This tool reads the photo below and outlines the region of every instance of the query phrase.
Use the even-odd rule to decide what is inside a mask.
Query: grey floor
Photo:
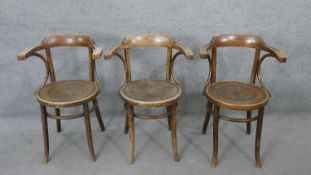
[[[271,174],[276,175],[311,174],[311,142],[310,131],[311,121],[310,114],[297,113],[277,114],[265,114],[261,152],[263,167],[257,170],[254,165],[254,148],[255,126],[252,127],[252,134],[249,136],[245,134],[245,126],[241,124],[228,123],[224,121],[220,123],[220,144],[219,163],[216,169],[210,167],[212,148],[212,131],[210,126],[207,135],[202,135],[201,130],[203,119],[199,114],[187,115],[178,115],[178,143],[181,160],[178,164],[172,160],[170,134],[167,128],[166,120],[149,121],[141,120],[136,120],[136,156],[135,163],[131,166],[127,164],[129,140],[127,135],[123,135],[123,119],[122,114],[111,114],[103,112],[107,131],[101,132],[94,116],[92,118],[94,146],[97,159],[95,163],[88,160],[88,155],[84,125],[82,119],[63,122],[63,132],[56,133],[54,120],[49,120],[50,142],[50,159],[47,165],[41,164],[42,152],[42,136],[40,120],[39,116],[8,117],[0,119],[0,174],[6,175],[17,174],[47,175],[52,174],[103,174],[112,175],[123,174],[156,175],[177,174],[181,175],[198,174],[219,174],[223,175],[246,174]]]

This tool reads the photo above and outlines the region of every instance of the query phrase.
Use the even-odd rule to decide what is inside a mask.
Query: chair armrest
[[[188,48],[181,46],[183,45],[175,44],[175,49],[176,49],[182,52],[182,54],[186,56],[186,58],[190,60],[193,59],[193,52]]]
[[[38,46],[30,48],[31,49],[27,49],[18,54],[17,59],[21,61],[24,60],[25,60],[30,56],[35,53],[35,52],[40,50],[44,48],[43,47],[42,45],[38,45]]]
[[[117,54],[119,50],[124,49],[124,45],[122,44],[120,45],[119,45],[106,51],[104,57],[106,58],[104,59],[110,60],[113,56],[113,55]]]
[[[270,46],[266,45],[265,44],[263,50],[267,51],[268,52],[279,61],[279,62],[284,63],[287,61],[287,58],[283,53],[276,49]]]
[[[98,59],[102,56],[103,50],[103,49],[95,44],[93,44],[93,48],[92,59],[94,60]]]
[[[210,57],[208,53],[208,50],[211,49],[211,43],[207,44],[204,46],[200,48],[200,58],[203,59],[209,59]]]

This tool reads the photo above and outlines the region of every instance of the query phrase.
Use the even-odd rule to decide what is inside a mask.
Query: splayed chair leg
[[[97,107],[95,108],[95,112],[97,119],[99,123],[99,125],[101,129],[101,131],[105,132],[103,131],[105,131],[105,126],[103,121],[101,115],[98,105],[98,102],[96,98],[94,101],[93,99],[93,105],[95,106],[97,103]]]
[[[255,154],[256,166],[257,168],[261,168],[260,150],[260,145],[262,129],[263,121],[264,112],[264,108],[260,108],[258,111],[258,115],[257,124],[256,132],[255,149]]]
[[[176,110],[177,104],[174,104],[170,107],[171,111],[171,131],[172,147],[174,159],[177,162],[181,161],[180,160],[180,158],[178,154],[177,142],[176,125]]]
[[[202,134],[206,134],[207,127],[209,122],[212,109],[213,105],[211,102],[207,102],[206,107],[206,111],[207,109],[204,123],[202,130]]]
[[[128,164],[133,164],[134,160],[135,144],[135,128],[134,121],[133,106],[129,105],[128,106],[127,112],[129,128],[130,145],[130,154],[128,162]]]
[[[85,121],[85,125],[86,129],[87,140],[89,152],[89,158],[90,160],[95,162],[96,161],[93,147],[92,133],[91,128],[91,123],[90,118],[89,107],[87,103],[86,103],[84,104],[83,105],[84,110],[85,118],[84,116]]]
[[[214,167],[218,166],[217,165],[218,153],[218,134],[219,118],[219,108],[218,106],[214,106],[213,125],[213,153],[211,166]]]
[[[47,114],[46,107],[44,106],[40,106],[41,110],[41,115],[42,129],[43,133],[44,147],[44,154],[43,161],[41,161],[45,164],[48,163],[49,153],[49,140],[48,131]]]

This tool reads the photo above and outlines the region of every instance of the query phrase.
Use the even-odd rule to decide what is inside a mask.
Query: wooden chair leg
[[[101,131],[103,131],[104,133],[105,129],[104,122],[103,122],[100,111],[98,106],[98,102],[96,98],[94,101],[93,99],[93,105],[95,106],[97,103],[97,107],[95,108],[95,112],[97,119],[99,123],[99,125],[101,129]]]
[[[134,160],[135,144],[135,130],[134,119],[133,110],[133,106],[129,105],[128,104],[127,112],[129,129],[130,145],[130,154],[128,162],[128,164],[133,164]]]
[[[87,103],[83,104],[84,113],[85,115],[84,120],[85,118],[85,123],[87,139],[88,146],[89,152],[89,159],[92,161],[96,161],[95,158],[93,146],[92,136],[91,125],[90,116],[89,107]]]
[[[168,107],[166,107],[167,114],[168,112],[169,114],[167,118],[168,122],[168,127],[170,131],[171,129],[171,109],[169,105]]]
[[[181,161],[180,160],[180,158],[178,154],[177,142],[176,127],[176,110],[177,104],[172,104],[170,108],[171,112],[171,131],[172,147],[174,159],[177,162]]]
[[[124,130],[124,134],[127,134],[129,129],[129,122],[128,117],[129,119],[128,114],[128,107],[127,103],[124,103],[124,107],[126,110],[125,121]]]
[[[246,132],[249,136],[251,133],[251,122],[247,122],[246,125]],[[251,119],[252,113],[252,111],[247,111],[247,119]]]
[[[257,168],[261,168],[260,150],[260,145],[262,129],[263,121],[264,111],[264,107],[258,110],[258,114],[257,125],[256,132],[255,149],[255,154],[256,166]]]
[[[61,120],[60,119],[56,119],[57,132],[61,132]],[[60,116],[60,109],[58,108],[55,109],[55,114],[58,116]]]
[[[214,167],[218,166],[217,165],[218,153],[218,134],[219,118],[219,107],[215,105],[214,107],[213,124],[213,151],[212,162],[211,166]]]
[[[207,102],[206,107],[206,111],[207,109],[204,123],[202,130],[202,134],[206,134],[207,127],[210,119],[210,115],[212,110],[213,104],[211,102]]]
[[[41,161],[45,164],[48,163],[49,153],[49,138],[48,131],[47,114],[46,107],[41,105],[40,107],[41,109],[41,115],[42,129],[43,133],[44,147],[44,154],[43,161]]]

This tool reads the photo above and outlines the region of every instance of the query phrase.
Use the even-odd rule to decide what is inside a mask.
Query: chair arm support
[[[44,48],[42,45],[38,45],[38,46],[30,48],[31,49],[27,49],[18,54],[17,59],[18,60],[20,61],[25,60],[29,57],[33,55],[35,52],[40,50]]]
[[[211,77],[212,71],[211,73],[212,65],[212,59],[209,53],[208,54],[208,50],[212,48],[212,43],[209,43],[200,48],[200,58],[203,59],[208,59],[209,66],[209,70],[208,77],[206,80],[206,82],[203,89],[203,95],[205,95],[205,90],[211,83]]]
[[[210,59],[210,55],[208,54],[208,50],[211,49],[211,43],[208,44],[200,48],[200,58],[203,59]]]
[[[119,50],[120,52],[120,50],[125,48],[123,44],[122,44],[120,45],[119,45],[106,51],[104,56],[106,60],[110,60],[115,54],[117,57]]]
[[[93,44],[93,48],[92,59],[94,60],[98,59],[102,56],[103,50],[103,49],[95,44]]]
[[[263,50],[267,51],[269,53],[280,62],[283,63],[285,63],[287,60],[287,58],[283,53],[276,49],[270,46],[266,45],[264,45]]]
[[[31,56],[35,56],[40,58],[43,62],[45,66],[45,75],[44,79],[41,83],[39,87],[40,88],[44,86],[47,82],[50,75],[50,70],[48,64],[48,63],[45,57],[40,54],[39,54],[34,51],[31,50],[33,49],[29,49],[25,51],[18,55],[18,60],[24,60],[29,57]]]
[[[190,60],[193,59],[193,53],[190,49],[178,44],[177,45],[176,43],[174,48],[182,52],[183,56],[184,54],[186,58]]]

